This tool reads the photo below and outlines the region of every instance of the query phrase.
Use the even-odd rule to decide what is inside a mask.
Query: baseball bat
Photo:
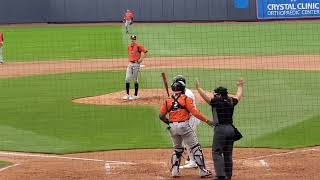
[[[161,72],[163,82],[167,93],[168,97],[170,97],[168,86],[168,83],[166,75],[163,71],[162,74]]]

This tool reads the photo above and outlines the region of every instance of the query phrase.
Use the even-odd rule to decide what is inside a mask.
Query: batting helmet
[[[178,92],[181,91],[179,92],[184,93],[185,89],[185,83],[182,81],[178,81],[173,83],[172,83],[171,87],[173,92]]]
[[[136,40],[137,36],[136,38],[136,35],[131,35],[130,38],[132,40]]]
[[[176,82],[180,81],[184,82],[185,85],[186,83],[186,79],[181,75],[176,75],[173,79],[173,83]]]
[[[220,86],[216,88],[215,87],[214,91],[217,95],[226,96],[227,96],[228,92],[227,88]]]

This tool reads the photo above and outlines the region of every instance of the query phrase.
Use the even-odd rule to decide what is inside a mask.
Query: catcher
[[[193,104],[193,100],[185,95],[185,85],[183,81],[176,81],[171,86],[173,93],[173,95],[164,102],[161,107],[159,117],[163,122],[169,125],[168,127],[174,147],[174,152],[171,159],[171,166],[172,164],[171,173],[172,177],[177,177],[181,176],[179,169],[181,159],[184,149],[182,142],[185,142],[190,148],[191,153],[199,169],[199,174],[201,178],[209,177],[213,174],[208,170],[207,170],[205,165],[203,153],[197,138],[196,134],[193,130],[189,125],[190,113],[202,121],[206,123],[210,126],[213,126],[213,121],[210,120],[205,116],[199,112]],[[165,117],[169,113],[169,118]]]

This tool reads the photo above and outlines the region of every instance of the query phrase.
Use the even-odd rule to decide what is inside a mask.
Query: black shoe
[[[216,176],[212,179],[215,180],[226,180],[228,179],[224,176]]]

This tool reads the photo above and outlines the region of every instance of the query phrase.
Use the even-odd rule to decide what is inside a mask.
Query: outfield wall
[[[48,21],[47,17],[48,11],[49,6],[48,1],[44,0],[0,0],[0,23],[23,23],[42,22],[46,22]]]
[[[101,22],[110,21],[112,22],[121,21],[123,12],[127,9],[131,9],[135,12],[136,20],[139,21],[189,21],[193,20],[206,21],[250,20],[256,20],[256,0],[169,0],[49,0],[45,1],[39,0],[30,0],[26,1],[12,0],[2,2],[0,8],[0,23],[7,23],[54,22]]]

